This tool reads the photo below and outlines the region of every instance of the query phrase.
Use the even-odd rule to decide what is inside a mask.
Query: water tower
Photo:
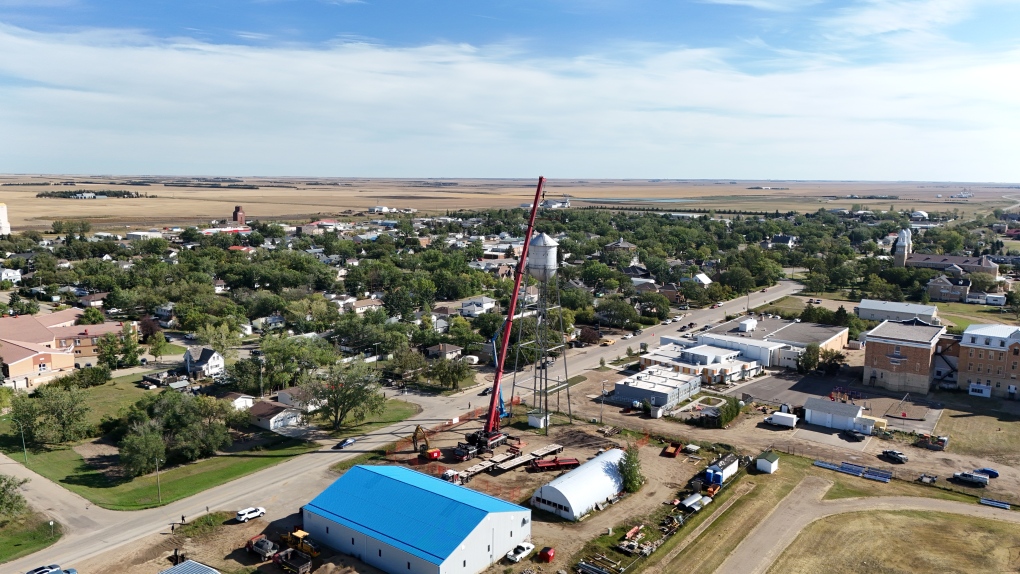
[[[525,403],[530,405],[529,424],[534,427],[548,429],[550,412],[561,412],[560,393],[566,391],[566,410],[570,416],[571,410],[566,357],[566,337],[560,305],[557,278],[558,263],[557,259],[558,243],[546,233],[540,233],[531,240],[526,265],[527,274],[534,279],[535,285],[524,285],[519,296],[524,305],[521,309],[521,326],[518,330],[512,397],[516,395],[517,377],[518,368],[533,360],[531,364],[531,381],[521,381],[521,387],[531,387],[531,397]],[[550,410],[550,395],[554,402]],[[557,367],[562,364],[562,371]]]

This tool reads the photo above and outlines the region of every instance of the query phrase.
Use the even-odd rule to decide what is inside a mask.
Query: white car
[[[623,336],[622,339],[630,339],[634,337],[634,335],[632,334],[627,334]]]
[[[532,543],[523,542],[522,543],[509,552],[506,557],[510,562],[517,563],[521,561],[525,557],[532,552],[536,548]]]
[[[248,507],[237,512],[236,517],[238,522],[244,523],[253,518],[258,518],[264,516],[267,511],[261,507]]]

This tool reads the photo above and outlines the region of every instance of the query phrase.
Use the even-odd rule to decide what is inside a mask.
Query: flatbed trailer
[[[563,451],[564,447],[558,444],[551,444],[544,447],[538,449],[529,453],[535,458],[542,458],[551,454],[559,454]]]
[[[496,465],[494,468],[500,471],[507,471],[522,466],[531,462],[531,461],[536,459],[532,454],[523,455]]]
[[[470,467],[460,472],[462,478],[469,478],[486,471],[496,465],[490,460],[486,460]]]
[[[551,460],[536,460],[532,461],[528,469],[529,472],[541,472],[565,470],[580,467],[580,461],[575,458],[555,458]]]

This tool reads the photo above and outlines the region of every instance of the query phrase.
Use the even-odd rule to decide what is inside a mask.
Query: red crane
[[[495,444],[505,440],[504,435],[500,431],[500,422],[499,409],[501,380],[503,376],[508,347],[522,281],[525,274],[525,269],[528,251],[533,232],[537,213],[543,194],[545,178],[540,176],[538,182],[521,253],[515,273],[514,287],[507,312],[507,318],[504,324],[497,365],[485,425],[482,430],[468,435],[468,441],[476,446],[490,448]]]

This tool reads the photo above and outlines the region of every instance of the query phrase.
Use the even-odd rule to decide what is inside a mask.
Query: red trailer
[[[532,461],[528,469],[531,472],[540,472],[564,470],[576,468],[580,465],[580,461],[575,458],[555,458],[551,460],[536,460]]]

